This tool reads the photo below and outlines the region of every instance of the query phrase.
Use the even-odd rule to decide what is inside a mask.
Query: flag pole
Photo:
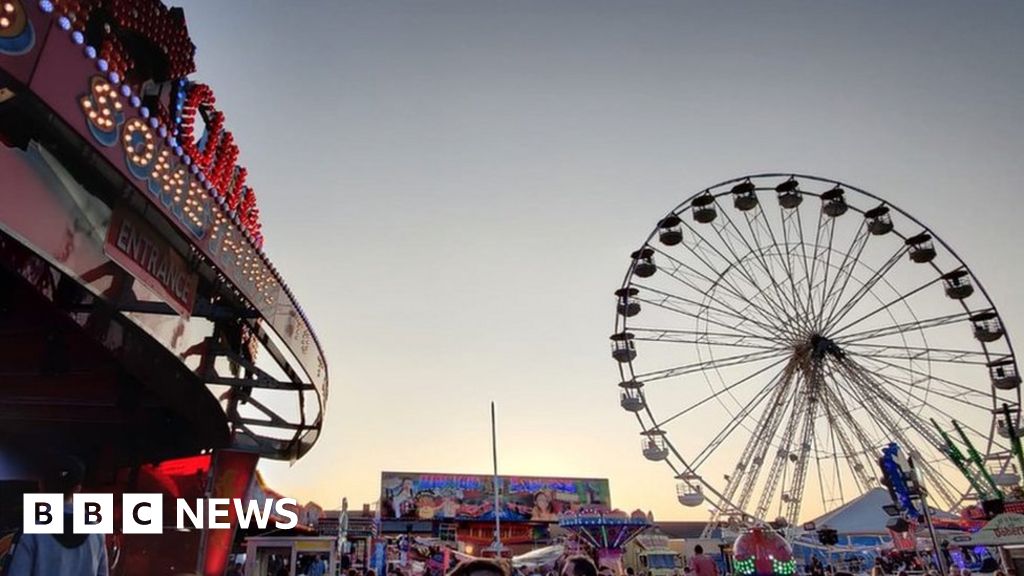
[[[500,488],[497,463],[495,405],[492,400],[491,405],[492,450],[493,460],[493,471],[494,501],[495,521],[494,548],[497,556],[501,558],[502,545],[500,531]]]

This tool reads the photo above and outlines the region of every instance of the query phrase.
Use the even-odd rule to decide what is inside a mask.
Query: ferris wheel
[[[641,424],[641,447],[647,460],[667,463],[676,477],[679,503],[688,506],[708,506],[714,525],[784,521],[790,525],[836,507],[879,485],[876,461],[883,447],[894,441],[913,457],[934,507],[953,510],[979,495],[978,485],[948,451],[952,437],[996,483],[1018,483],[1008,436],[1020,426],[1020,380],[1010,339],[994,305],[974,274],[943,240],[909,214],[869,192],[832,180],[805,175],[763,174],[726,181],[691,196],[659,220],[643,245],[633,253],[623,284],[616,292],[616,321],[610,349],[620,371],[620,405]]]

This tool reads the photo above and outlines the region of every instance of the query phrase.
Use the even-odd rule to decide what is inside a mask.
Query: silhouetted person
[[[588,558],[584,556],[574,556],[567,559],[562,571],[562,576],[598,576],[595,564]]]
[[[81,491],[84,474],[84,465],[75,458],[65,457],[54,468],[45,482],[47,492],[64,494],[64,534],[22,534],[6,576],[110,576],[104,534],[74,534],[71,510],[73,494]],[[62,513],[55,510],[53,514]]]

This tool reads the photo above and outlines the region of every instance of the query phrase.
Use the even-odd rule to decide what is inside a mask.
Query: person
[[[414,505],[413,482],[411,478],[405,477],[402,479],[400,487],[397,493],[393,495],[392,500],[393,513],[395,518],[402,518]]]
[[[509,576],[509,573],[505,566],[495,561],[484,559],[475,559],[460,563],[450,572],[448,576]]]
[[[588,558],[584,556],[573,556],[566,559],[561,576],[598,576],[597,569],[594,563]]]
[[[327,568],[325,561],[320,555],[316,555],[307,570],[307,576],[323,576],[326,574]]]
[[[703,547],[699,544],[694,547],[694,555],[691,561],[691,567],[692,571],[695,576],[719,576],[717,565],[711,558],[703,554]]]
[[[109,568],[104,534],[73,534],[72,507],[73,495],[81,491],[86,467],[78,460],[71,457],[61,457],[44,483],[47,492],[64,494],[64,534],[25,534],[21,535],[6,576],[109,576]]]
[[[557,521],[557,515],[551,507],[551,497],[544,491],[538,491],[534,497],[534,505],[531,514],[530,521]]]

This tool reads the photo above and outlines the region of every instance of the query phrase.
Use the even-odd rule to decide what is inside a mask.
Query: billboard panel
[[[381,516],[385,519],[414,519],[491,520],[495,519],[494,500],[494,477],[482,475],[383,472],[381,486]],[[513,476],[498,476],[500,516],[502,520],[515,521],[556,522],[560,515],[584,508],[611,509],[608,479],[595,479]]]

